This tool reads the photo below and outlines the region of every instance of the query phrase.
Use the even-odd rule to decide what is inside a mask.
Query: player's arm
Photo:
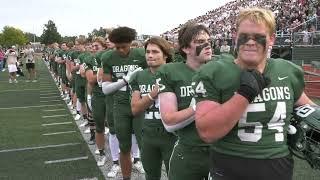
[[[136,90],[132,93],[131,104],[131,109],[134,116],[139,114],[143,112],[151,106],[154,102],[157,97],[158,92],[158,88],[156,85],[155,88],[149,93],[143,96],[141,96],[140,91]]]
[[[160,106],[159,108],[162,121],[164,126],[168,132],[173,132],[177,130],[181,129],[188,125],[192,122],[194,121],[194,109],[193,107],[189,107],[179,111],[178,108],[177,98],[174,92],[164,92],[157,95],[159,96],[159,100]]]
[[[92,85],[96,84],[97,82],[97,78],[96,73],[95,75],[92,69],[89,69],[85,71],[85,76],[89,84],[90,83]]]
[[[81,77],[86,78],[85,70],[85,66],[86,66],[84,62],[83,64],[81,64],[79,68],[80,74]]]
[[[87,64],[86,62],[85,71],[85,76],[89,84],[93,86],[97,83],[97,75],[96,77],[97,72],[94,73],[93,68],[94,68],[91,62],[91,61],[88,60]]]
[[[300,97],[295,103],[294,106],[300,106],[305,104],[316,105],[314,106],[318,105],[314,103],[305,93],[306,92],[303,92]]]
[[[107,55],[104,56],[107,56],[105,59],[103,55],[101,58],[101,67],[103,68],[99,68],[97,74],[97,81],[98,83],[102,88],[103,93],[107,95],[112,93],[118,90],[123,87],[127,84],[123,79],[116,82],[112,82],[112,67],[105,62],[107,62],[109,61],[107,54]]]
[[[223,137],[230,132],[230,131],[237,123],[246,109],[250,102],[252,102],[257,95],[271,82],[256,70],[245,70],[241,72],[240,81],[240,86],[236,94],[227,101],[222,104],[209,100],[204,100],[197,103],[196,111],[195,116],[196,126],[199,134],[201,138],[206,142],[210,143],[215,141]],[[204,91],[200,89],[200,93],[197,92],[197,88],[195,88],[195,93],[201,96],[201,92],[206,92],[207,94],[211,93],[207,91],[213,91],[212,83],[204,81],[200,81],[206,89]]]
[[[121,89],[121,88],[125,86],[129,83],[130,83],[132,76],[139,71],[143,70],[142,69],[140,66],[139,68],[133,69],[134,68],[129,68],[128,72],[126,76],[123,76],[123,78],[116,82],[112,82],[111,75],[112,74],[108,74],[108,76],[107,80],[108,81],[102,82],[102,87],[103,93],[107,95],[112,93],[116,91]],[[130,67],[132,67],[131,65]]]
[[[232,98],[223,104],[220,104],[214,101],[207,100],[197,103],[195,116],[196,124],[197,129],[200,136],[204,141],[209,143],[217,140],[224,136],[236,125],[243,113],[246,109],[249,103],[247,99],[239,94],[235,94]]]

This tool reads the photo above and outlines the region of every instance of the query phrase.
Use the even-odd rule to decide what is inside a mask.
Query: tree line
[[[33,33],[28,32],[24,32],[21,30],[17,28],[9,26],[5,26],[0,34],[0,45],[4,46],[5,47],[9,47],[13,45],[23,45],[27,43],[28,42],[41,42],[41,44],[45,44],[46,45],[51,44],[55,42],[61,43],[62,42],[66,42],[73,41],[73,43],[77,36],[66,36],[62,37],[60,33],[59,34],[58,29],[55,24],[52,20],[49,20],[44,26],[42,35],[40,37]],[[104,37],[106,34],[106,29],[102,27],[101,27],[97,29],[93,29],[93,31],[87,34],[87,36],[89,40],[93,38],[93,37],[100,36]]]

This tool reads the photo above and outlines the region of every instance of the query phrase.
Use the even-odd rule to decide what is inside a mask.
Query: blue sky
[[[182,23],[188,20],[204,14],[208,11],[219,7],[224,4],[233,0],[181,0],[160,0],[156,1],[150,0],[92,0],[88,1],[74,0],[15,0],[10,2],[1,3],[0,10],[0,30],[7,25],[20,29],[25,32],[31,32],[41,36],[45,24],[51,19],[55,22],[59,33],[63,35],[86,35],[95,28],[103,27],[128,26],[136,29],[139,34],[147,34],[158,35],[177,26]]]

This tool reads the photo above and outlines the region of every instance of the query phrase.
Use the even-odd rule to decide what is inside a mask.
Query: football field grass
[[[19,84],[8,84],[8,72],[0,72],[0,179],[28,179],[32,180],[57,179],[106,179],[100,169],[96,166],[96,162],[86,142],[81,134],[65,102],[61,100],[60,93],[55,84],[46,66],[42,60],[38,60],[36,66],[38,69],[38,82],[25,82],[25,77],[18,77]],[[294,180],[320,180],[320,171],[312,170],[306,162],[295,158]],[[144,176],[139,176],[135,179],[143,180]],[[316,102],[320,104],[319,98]]]
[[[61,100],[60,94],[45,65],[40,59],[36,66],[38,69],[38,82],[25,82],[25,77],[18,77],[18,83],[8,84],[8,72],[0,72],[0,179],[28,179],[32,180],[57,179],[105,179],[100,170],[96,165],[96,162],[81,134],[68,108],[63,100]]]

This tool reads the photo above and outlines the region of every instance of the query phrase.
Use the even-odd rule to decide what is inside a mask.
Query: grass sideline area
[[[18,77],[19,84],[8,84],[8,71],[0,72],[0,148],[0,179],[28,179],[32,180],[55,179],[105,179],[100,170],[96,165],[96,161],[90,151],[64,101],[61,99],[60,94],[48,70],[43,61],[38,60],[36,66],[38,70],[38,82],[34,83],[30,82],[25,82],[25,77]],[[320,176],[320,171],[312,170],[305,161],[295,158],[294,180],[318,180]],[[68,132],[63,134],[49,135],[58,132]],[[59,125],[47,125],[54,123],[67,123]],[[320,99],[315,99],[316,104],[320,104]],[[62,115],[58,117],[49,117],[55,115]]]
[[[47,68],[42,60],[38,59],[36,63],[38,79],[38,82],[25,82],[26,77],[17,77],[18,83],[8,84],[8,71],[0,72],[0,146],[0,179],[28,179],[33,180],[56,179],[105,179],[100,169],[96,166],[96,162],[86,143],[81,135],[77,126],[64,101],[61,100],[60,94]],[[52,123],[65,123],[67,124],[54,125]],[[53,117],[58,114],[66,116]],[[23,71],[26,75],[25,65]],[[62,134],[53,134],[59,132]]]

